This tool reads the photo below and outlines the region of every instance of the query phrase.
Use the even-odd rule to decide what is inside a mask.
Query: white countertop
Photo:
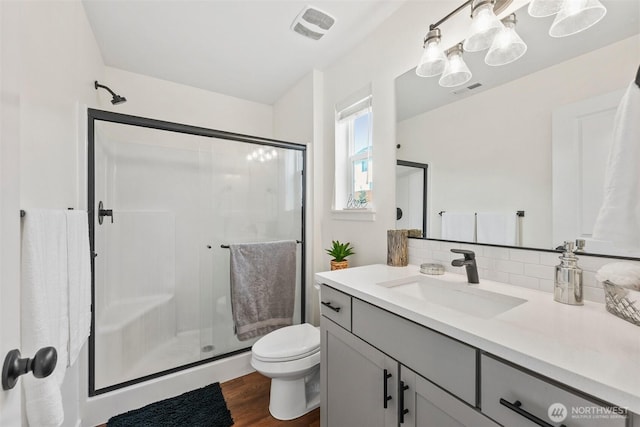
[[[480,289],[526,299],[524,303],[492,318],[483,319],[409,297],[377,283],[420,275],[418,266],[411,265],[404,267],[391,267],[384,265],[372,265],[315,274],[315,280],[425,326],[601,399],[640,415],[640,328],[606,312],[605,305],[586,301],[584,306],[571,306],[554,302],[552,294],[545,292],[484,280],[478,285],[469,285]],[[446,273],[441,276],[427,276],[450,282],[467,283],[466,275]]]

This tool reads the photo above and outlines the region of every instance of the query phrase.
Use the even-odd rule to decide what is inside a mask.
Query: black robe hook
[[[636,85],[640,88],[640,68],[639,66],[635,81]]]

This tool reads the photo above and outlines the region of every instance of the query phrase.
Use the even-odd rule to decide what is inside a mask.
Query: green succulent
[[[347,257],[356,253],[353,251],[353,247],[350,246],[350,242],[345,243],[341,243],[338,241],[332,241],[332,245],[330,249],[325,249],[328,254],[333,257],[333,261],[337,261],[338,262],[342,261]]]

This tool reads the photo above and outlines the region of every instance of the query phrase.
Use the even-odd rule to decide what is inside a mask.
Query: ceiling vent
[[[332,27],[335,22],[335,18],[324,12],[310,6],[306,6],[298,15],[294,20],[291,26],[292,30],[301,35],[314,40],[318,40],[324,36],[328,30]]]
[[[482,84],[478,82],[477,82],[468,86],[455,90],[451,92],[452,94],[457,95],[465,93],[480,87],[482,86]]]

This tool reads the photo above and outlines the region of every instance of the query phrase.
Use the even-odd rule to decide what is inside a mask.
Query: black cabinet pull
[[[520,415],[539,426],[544,427],[554,427],[553,425],[548,423],[534,415],[530,413],[522,408],[522,404],[518,399],[513,403],[509,402],[503,398],[500,398],[499,403],[504,406]],[[567,427],[563,423],[560,427]]]
[[[384,369],[383,378],[383,385],[384,383],[383,392],[383,406],[386,410],[388,407],[388,401],[392,399],[392,396],[388,395],[388,379],[392,377],[392,376],[391,372],[390,374],[387,369]]]
[[[328,302],[322,301],[321,304],[336,312],[340,312],[341,308],[342,307],[337,307],[332,305],[331,302]]]
[[[404,407],[405,404],[404,393],[408,388],[409,390],[409,386],[404,383],[404,381],[400,381],[399,398],[398,412],[399,422],[400,424],[404,423],[404,416],[410,411]]]

